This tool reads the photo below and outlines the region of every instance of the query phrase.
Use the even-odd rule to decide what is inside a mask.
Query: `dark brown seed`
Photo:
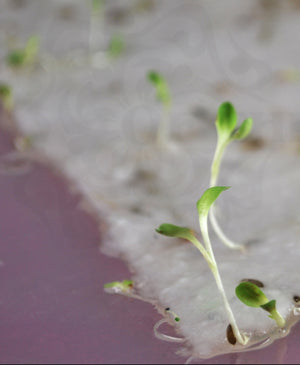
[[[248,282],[253,284],[259,287],[259,288],[263,288],[264,286],[264,285],[261,281],[254,279],[243,279],[242,278],[241,283],[244,282]]]
[[[235,345],[237,341],[235,336],[233,332],[231,324],[229,324],[226,331],[227,337],[228,342],[233,345]]]
[[[295,295],[293,298],[296,303],[299,303],[300,301],[300,296]]]

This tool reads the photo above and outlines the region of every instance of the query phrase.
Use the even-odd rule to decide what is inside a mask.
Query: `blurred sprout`
[[[109,58],[114,59],[115,59],[121,56],[123,53],[125,49],[125,43],[124,38],[120,35],[116,34],[114,35],[113,35],[110,41],[107,52]]]
[[[166,145],[169,139],[170,129],[170,111],[172,103],[172,99],[169,87],[166,81],[163,76],[156,71],[152,70],[148,72],[147,77],[150,83],[154,85],[156,92],[156,96],[157,100],[161,103],[163,107],[161,120],[159,126],[157,134],[157,141],[159,145]]]
[[[102,11],[105,0],[92,0],[92,15],[98,16]]]
[[[132,291],[133,287],[134,284],[132,280],[123,280],[122,282],[118,281],[108,283],[104,285],[104,289],[109,292],[112,293],[125,293],[123,294],[129,293]]]
[[[4,83],[0,83],[0,99],[3,104],[4,108],[8,111],[11,111],[13,108],[14,103],[13,100],[12,90],[10,86]]]
[[[31,36],[28,40],[24,49],[17,49],[12,51],[7,55],[6,60],[7,63],[10,67],[15,68],[19,68],[27,66],[30,66],[34,64],[36,60],[39,48],[39,37],[35,36]]]

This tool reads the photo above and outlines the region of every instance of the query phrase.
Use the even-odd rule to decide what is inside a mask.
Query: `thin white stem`
[[[89,49],[90,57],[93,55],[96,50],[97,44],[97,34],[101,34],[101,30],[100,27],[102,27],[103,23],[103,12],[101,8],[102,5],[100,3],[100,8],[95,11],[93,4],[93,0],[90,0],[90,8],[91,6],[90,13],[90,17],[89,38]]]
[[[237,249],[244,250],[244,246],[240,244],[238,244],[228,238],[224,233],[218,223],[217,219],[215,215],[215,209],[213,205],[210,210],[209,215],[210,222],[214,231],[221,241],[228,247],[232,249]]]
[[[191,237],[190,240],[194,245],[201,253],[203,255],[209,266],[214,265],[214,262],[213,262],[210,254],[203,246],[195,237]]]
[[[235,336],[238,342],[243,345],[246,345],[249,339],[247,336],[241,334],[241,333],[238,327],[234,316],[225,292],[223,285],[217,266],[215,266],[212,270],[214,276],[219,290],[222,296],[229,322],[231,325]]]
[[[168,325],[169,321],[164,318],[163,318],[156,323],[153,328],[155,337],[162,340],[175,343],[181,343],[186,342],[186,339],[184,338],[176,337],[161,333],[159,330],[159,328],[162,324],[167,323]]]
[[[225,149],[228,144],[231,140],[224,141],[218,142],[213,160],[211,171],[210,187],[216,186],[217,184],[220,168],[221,163],[224,155]],[[214,206],[212,206],[209,213],[209,218],[213,229],[216,234],[221,241],[228,247],[232,249],[239,249],[243,250],[243,245],[236,243],[228,238],[223,231],[218,223],[215,213]]]
[[[213,251],[208,232],[207,223],[207,217],[200,219],[199,220],[200,227],[203,238],[204,243],[207,251],[208,252],[212,262],[212,265],[210,265],[211,270],[215,278],[216,283],[219,290],[222,296],[225,307],[229,321],[232,327],[232,329],[238,342],[244,345],[248,342],[248,338],[242,335],[240,332],[235,319],[224,289],[224,288],[219,272]]]
[[[226,146],[228,145],[229,141],[220,141],[222,142],[218,142],[217,145],[215,152],[211,169],[211,176],[210,183],[210,187],[216,186],[219,174],[220,166],[220,165],[222,161]]]

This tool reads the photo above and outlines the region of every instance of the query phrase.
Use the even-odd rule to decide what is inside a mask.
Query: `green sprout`
[[[238,299],[248,306],[253,307],[259,307],[265,310],[270,313],[269,317],[276,321],[277,325],[281,328],[285,326],[285,321],[276,308],[276,300],[269,300],[260,288],[256,285],[248,282],[244,282],[239,284],[236,288],[236,295]]]
[[[154,85],[156,92],[156,97],[159,102],[162,103],[163,107],[162,115],[160,124],[158,130],[157,137],[157,141],[159,145],[165,145],[169,139],[170,129],[170,113],[172,101],[170,90],[166,81],[158,72],[152,70],[148,72],[147,76],[149,81]]]
[[[204,245],[197,239],[194,233],[190,228],[177,226],[167,223],[161,225],[155,230],[161,234],[170,237],[175,237],[184,239],[190,241],[201,253],[207,262],[216,282],[219,291],[222,297],[230,324],[233,332],[237,340],[244,345],[248,342],[248,338],[244,335],[240,333],[224,289],[213,251],[208,231],[208,216],[210,208],[221,193],[230,187],[218,186],[208,188],[197,202],[197,208],[198,212],[200,229],[204,243]]]
[[[0,83],[0,100],[1,100],[6,111],[10,112],[13,108],[14,103],[13,100],[12,90],[10,86],[4,83]]]
[[[90,0],[90,19],[89,40],[89,50],[90,54],[92,54],[96,47],[95,42],[95,37],[98,31],[99,31],[98,26],[102,21],[103,16],[104,0]]]
[[[234,140],[241,140],[247,137],[251,131],[253,122],[252,118],[248,118],[243,121],[239,127],[236,127],[237,123],[237,115],[234,106],[228,102],[223,102],[218,110],[216,125],[218,140],[211,168],[210,187],[216,186],[218,181],[220,166],[227,146]],[[233,249],[241,249],[243,246],[232,241],[224,234],[217,221],[213,206],[209,215],[210,221],[215,232],[219,238],[224,244]]]
[[[170,314],[173,318],[175,322],[179,322],[180,321],[180,317],[178,317],[178,315],[168,307],[168,308],[165,309],[166,312]]]
[[[118,293],[129,293],[131,292],[133,288],[133,284],[134,284],[132,280],[125,280],[121,282],[117,281],[111,282],[104,285],[104,289],[112,290],[113,292]]]
[[[25,67],[30,66],[34,64],[36,60],[39,48],[39,37],[35,36],[31,36],[28,40],[24,49],[17,49],[12,51],[7,55],[6,59],[7,63],[10,67],[17,68]]]
[[[123,53],[125,49],[125,43],[124,38],[120,35],[116,34],[114,35],[113,35],[110,41],[107,52],[109,58],[111,59],[115,59],[121,56]]]
[[[95,16],[99,16],[101,13],[103,8],[104,2],[104,0],[92,0],[91,3],[92,15]]]

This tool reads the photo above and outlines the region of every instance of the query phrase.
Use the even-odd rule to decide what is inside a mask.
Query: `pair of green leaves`
[[[237,286],[236,291],[236,295],[242,302],[248,306],[253,307],[259,307],[265,310],[270,313],[269,317],[275,320],[279,327],[284,327],[285,321],[281,315],[278,312],[276,308],[276,300],[269,300],[260,288],[256,285],[252,283],[248,282],[242,282]]]
[[[171,94],[167,83],[163,76],[157,72],[152,70],[153,71],[149,71],[147,76],[149,81],[155,86],[157,99],[168,109],[171,105]]]
[[[244,120],[240,126],[236,129],[237,121],[237,114],[233,105],[229,102],[223,102],[219,108],[216,122],[216,126],[219,140],[223,141],[240,140],[246,138],[249,134],[252,128],[253,122],[252,118],[248,118]]]

